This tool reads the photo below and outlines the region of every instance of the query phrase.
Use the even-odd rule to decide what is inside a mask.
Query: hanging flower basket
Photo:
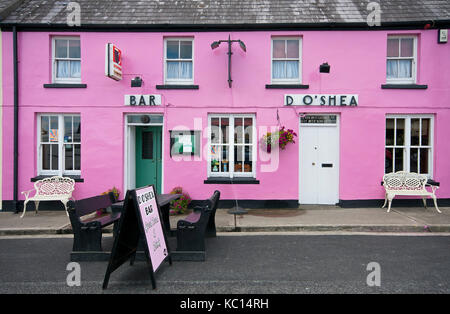
[[[286,148],[287,144],[291,143],[295,143],[295,142],[294,138],[298,136],[297,135],[292,129],[288,129],[286,130],[284,126],[281,129],[275,132],[268,132],[267,134],[263,135],[262,139],[261,144],[264,150],[268,153],[270,153],[274,145],[278,145],[283,151]]]

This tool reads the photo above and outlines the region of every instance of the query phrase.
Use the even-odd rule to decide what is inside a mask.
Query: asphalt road
[[[70,272],[66,270],[72,245],[72,238],[0,239],[0,293],[157,293],[243,293],[277,293],[282,294],[301,293],[450,293],[450,236],[385,236],[363,235],[258,235],[254,236],[222,236],[207,240],[207,260],[203,262],[174,262],[170,267],[167,262],[156,274],[157,290],[152,290],[146,262],[136,262],[134,266],[125,264],[112,273],[108,289],[104,292],[101,287],[108,262],[81,262],[81,286],[69,287],[65,281]],[[376,262],[380,267],[380,286],[368,286],[367,279],[374,269],[366,270],[369,262]],[[111,245],[112,238],[105,238],[105,249]],[[169,243],[174,247],[173,238]]]

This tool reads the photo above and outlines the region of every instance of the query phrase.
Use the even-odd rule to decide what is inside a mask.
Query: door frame
[[[130,189],[134,189],[136,186],[136,178],[135,174],[136,168],[136,150],[135,143],[136,139],[135,135],[136,131],[136,127],[144,127],[157,126],[161,127],[161,193],[164,193],[164,147],[164,129],[165,131],[164,123],[164,119],[163,114],[137,113],[131,114],[124,114],[125,123],[124,124],[124,170],[123,191],[123,195],[125,195],[125,192]],[[128,123],[128,116],[140,116],[142,115],[157,116],[162,116],[163,120],[161,123]]]
[[[300,138],[302,135],[302,127],[318,127],[316,126],[325,127],[336,127],[338,135],[337,138],[338,143],[337,148],[338,146],[337,160],[336,162],[338,166],[337,171],[338,181],[337,198],[337,202],[339,202],[340,194],[340,155],[341,151],[340,142],[341,142],[340,137],[340,119],[341,121],[340,113],[321,113],[310,112],[303,114],[299,115],[298,124],[298,133]],[[301,118],[308,115],[315,115],[319,116],[332,115],[336,115],[336,124],[305,124],[302,126],[301,122]],[[298,166],[298,204],[300,204],[301,186],[300,179],[301,181],[301,168],[302,156],[301,152],[302,148],[299,140],[299,148],[298,155],[299,153]]]

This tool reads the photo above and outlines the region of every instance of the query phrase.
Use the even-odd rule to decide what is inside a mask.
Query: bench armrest
[[[34,189],[30,189],[32,190],[22,191],[21,194],[25,195],[26,199],[30,198],[29,197],[29,194],[33,191],[37,191]]]

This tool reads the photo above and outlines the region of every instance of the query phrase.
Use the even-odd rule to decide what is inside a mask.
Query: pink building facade
[[[141,164],[143,159],[155,159],[157,164],[149,183],[158,184],[161,193],[167,193],[179,185],[195,200],[207,199],[217,188],[225,206],[237,199],[246,207],[295,207],[299,204],[339,204],[343,206],[381,206],[385,191],[380,183],[385,172],[404,170],[423,173],[439,183],[438,206],[448,204],[450,199],[450,53],[450,43],[437,43],[437,30],[284,30],[176,32],[97,32],[21,31],[17,33],[19,102],[18,147],[18,199],[24,200],[20,192],[33,188],[33,180],[50,175],[67,175],[76,177],[75,200],[97,195],[115,186],[122,191],[141,185],[138,178],[145,170]],[[5,30],[2,34],[3,78],[3,160],[2,169],[4,210],[13,199],[14,129],[14,108],[13,33]],[[264,135],[283,126],[296,132],[295,142],[268,154],[262,143]],[[121,50],[122,80],[116,81],[105,75],[106,43],[113,43]],[[211,49],[212,42],[229,39],[245,43],[246,52],[235,41],[231,46],[231,88],[228,81],[228,45],[225,41],[215,49]],[[59,74],[69,69],[73,79],[58,81]],[[319,68],[324,62],[331,66],[329,73],[320,73]],[[131,87],[131,81],[137,77],[141,78],[141,87]],[[151,152],[145,152],[145,145],[152,145]],[[54,52],[60,48],[69,52]]]

